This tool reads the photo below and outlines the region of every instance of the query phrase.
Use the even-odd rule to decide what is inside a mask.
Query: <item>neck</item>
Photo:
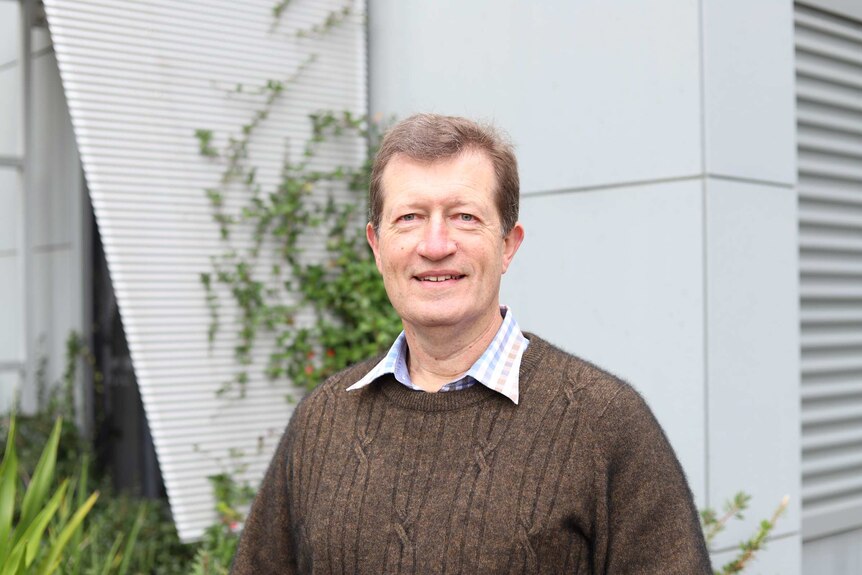
[[[416,329],[412,326],[404,325],[408,349],[408,368],[411,380],[417,386],[426,391],[435,392],[445,385],[463,376],[482,354],[494,338],[502,322],[502,318],[497,307],[495,313],[481,322],[472,330],[448,327]]]

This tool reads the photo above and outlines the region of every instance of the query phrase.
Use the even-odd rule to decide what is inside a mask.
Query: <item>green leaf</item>
[[[144,521],[147,509],[146,506],[146,502],[140,506],[139,512],[132,529],[129,534],[123,555],[123,558],[117,575],[125,575],[128,570],[134,549],[139,533]]]
[[[109,575],[111,569],[114,563],[121,544],[123,535],[122,533],[118,533],[110,549],[105,557],[105,559],[102,570],[101,575]]]
[[[19,543],[26,545],[26,550],[24,564],[29,567],[33,562],[42,544],[42,537],[49,523],[57,511],[65,496],[68,486],[68,481],[64,481],[54,494],[47,504],[43,507],[34,520],[25,531]]]
[[[10,555],[5,560],[2,564],[2,571],[0,571],[0,575],[17,575],[24,557],[25,546],[23,544],[15,547]]]
[[[56,458],[62,424],[62,418],[57,418],[50,436],[38,462],[23,500],[19,524],[26,526],[30,524],[33,520],[46,498],[51,484],[53,482],[56,463]]]
[[[14,443],[16,420],[13,415],[11,422],[3,458],[0,468],[0,557],[5,557],[9,541],[9,535],[11,531],[16,497],[18,461]]]
[[[43,563],[39,572],[42,575],[49,575],[55,571],[59,565],[60,556],[63,550],[77,529],[79,529],[84,518],[95,503],[99,495],[97,491],[91,495],[82,507],[77,510],[70,520],[65,526],[56,540],[50,548],[48,556]]]
[[[87,495],[89,462],[89,456],[85,453],[82,458],[77,489],[77,507],[80,508],[85,504]],[[82,531],[78,530],[75,534],[72,543],[72,562],[79,569],[81,549],[81,542],[83,535]]]

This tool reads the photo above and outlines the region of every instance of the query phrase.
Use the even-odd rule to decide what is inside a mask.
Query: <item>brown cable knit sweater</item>
[[[232,574],[384,574],[407,573],[521,574],[556,573],[709,574],[711,570],[692,497],[679,464],[663,432],[641,397],[627,384],[527,333],[531,342],[523,358],[520,373],[520,405],[479,384],[460,391],[433,394],[409,390],[390,377],[357,391],[344,391],[377,363],[372,359],[333,376],[300,403],[279,446],[248,517],[232,570]]]

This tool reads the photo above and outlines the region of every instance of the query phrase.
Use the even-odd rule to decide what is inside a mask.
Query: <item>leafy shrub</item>
[[[103,491],[99,501],[86,520],[84,535],[81,544],[80,563],[70,563],[68,573],[142,574],[183,575],[189,572],[189,566],[194,556],[196,546],[184,544],[180,541],[166,502],[138,498],[125,494],[115,494],[109,489]],[[103,571],[106,564],[111,564],[107,571]]]
[[[81,435],[77,427],[61,415],[75,416],[63,386],[49,386],[42,384],[36,413],[18,417],[13,434],[11,428],[12,417],[0,418],[0,441],[11,442],[21,469],[35,468],[42,446],[52,445],[52,433],[58,434],[55,456],[55,476],[74,478],[71,483],[78,485],[78,493],[86,492],[92,485],[101,493],[73,537],[69,553],[63,557],[62,572],[70,574],[150,574],[179,575],[186,574],[195,554],[195,546],[183,544],[180,540],[165,501],[138,498],[112,490],[110,476],[91,472],[92,448]],[[68,347],[67,354],[78,353],[80,346]],[[68,341],[74,343],[79,339],[72,333]],[[65,380],[72,381],[73,374]]]
[[[209,478],[214,488],[219,516],[219,521],[207,529],[198,549],[190,572],[194,575],[227,575],[229,571],[238,543],[240,531],[244,517],[238,509],[250,502],[255,493],[248,485],[239,485],[229,474],[220,474]]]

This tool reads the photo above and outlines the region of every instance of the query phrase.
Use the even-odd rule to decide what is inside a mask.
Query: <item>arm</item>
[[[231,570],[231,575],[262,574],[293,574],[297,572],[296,561],[296,554],[293,548],[289,502],[290,491],[289,468],[291,461],[290,454],[295,417],[295,413],[291,423],[282,437],[257,494],[245,523]]]
[[[598,489],[595,559],[596,573],[629,573],[672,575],[712,574],[709,558],[693,499],[682,469],[663,431],[643,399],[630,386],[625,385],[610,399],[595,425],[600,446],[596,480]]]

